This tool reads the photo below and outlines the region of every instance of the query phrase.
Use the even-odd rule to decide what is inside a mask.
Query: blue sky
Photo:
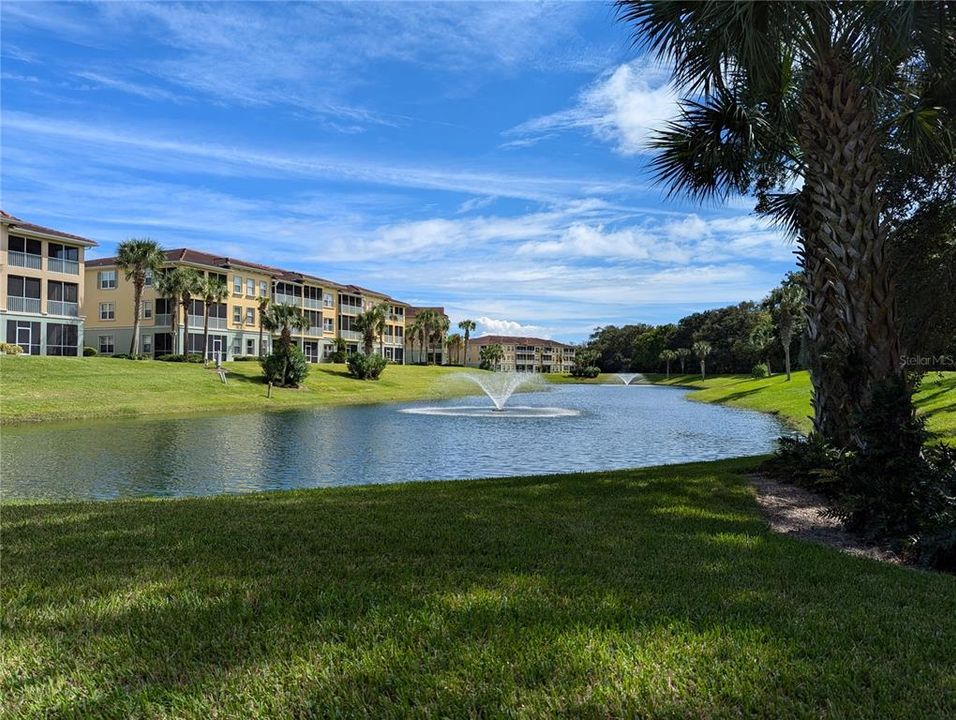
[[[168,247],[186,246],[279,265],[383,290],[411,303],[444,305],[455,323],[466,316],[479,321],[479,331],[581,340],[597,325],[674,321],[688,312],[763,296],[794,264],[792,243],[752,214],[748,198],[702,207],[684,199],[667,199],[647,170],[647,130],[675,113],[666,71],[637,53],[608,3],[188,4],[160,3],[51,4],[3,2],[2,17],[2,204],[13,215],[97,239],[101,257],[127,237],[148,235]]]

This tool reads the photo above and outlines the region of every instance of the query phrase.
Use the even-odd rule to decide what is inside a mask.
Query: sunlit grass
[[[947,718],[956,714],[956,578],[884,565],[769,534],[741,474],[753,461],[726,462],[580,475],[384,486],[186,500],[16,506],[3,508],[2,659],[0,674],[4,717],[484,717]]]

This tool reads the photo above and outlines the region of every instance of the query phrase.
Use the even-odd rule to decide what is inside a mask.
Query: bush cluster
[[[18,345],[10,343],[0,343],[0,352],[10,355],[17,355],[22,353],[22,348]]]
[[[135,354],[131,354],[124,353],[120,354],[115,354],[111,356],[114,359],[123,359],[142,360],[146,360],[151,359],[149,355],[141,353]]]
[[[770,373],[768,365],[765,363],[759,363],[754,365],[751,371],[752,377],[757,379],[770,377]]]
[[[280,343],[271,354],[261,359],[261,363],[266,381],[280,387],[298,387],[307,376],[309,372],[309,365],[302,351],[297,345],[291,344],[285,347]]]
[[[188,354],[167,354],[156,357],[156,360],[165,362],[196,363],[203,363],[203,355],[196,353],[190,353]]]
[[[250,355],[244,356],[235,356],[232,361],[241,362],[256,361],[260,360],[260,356]]]
[[[359,352],[348,356],[347,361],[348,371],[352,376],[362,380],[377,380],[387,365],[387,360],[381,356],[376,354],[365,355],[364,353]]]
[[[584,366],[580,366],[574,365],[569,373],[574,377],[581,378],[596,378],[600,373],[600,368],[592,365]]]
[[[98,353],[96,349],[92,347],[87,346],[83,348],[83,356],[86,357],[96,356]]]

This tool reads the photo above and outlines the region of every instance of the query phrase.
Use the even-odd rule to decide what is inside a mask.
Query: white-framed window
[[[334,300],[333,295],[326,293],[323,297],[323,303],[324,307],[328,308],[332,308],[334,305]]]
[[[254,279],[248,278],[246,281],[246,295],[250,297],[255,297],[255,288],[256,284]]]
[[[144,284],[147,288],[153,286],[153,282],[154,278],[153,272],[150,268],[145,271]]]
[[[233,281],[233,293],[236,295],[242,295],[242,276],[234,276]]]
[[[268,282],[260,279],[259,284],[259,293],[260,297],[267,297],[269,293],[268,292]]]
[[[117,274],[115,270],[98,271],[98,285],[99,289],[115,289],[117,286]]]
[[[231,353],[233,357],[241,355],[241,340],[238,338],[234,338]]]
[[[334,318],[323,318],[323,330],[326,332],[334,332]]]
[[[153,305],[152,301],[142,301],[142,317],[145,319],[151,319],[153,316]]]
[[[255,355],[255,339],[249,338],[246,341],[246,354],[252,356],[250,355]]]
[[[114,303],[101,303],[99,307],[100,307],[100,320],[111,320],[115,319],[115,308]]]
[[[100,335],[98,337],[99,353],[104,354],[112,354],[114,351],[114,335]]]
[[[237,324],[241,324],[242,318],[242,310],[241,306],[233,306],[233,322]]]
[[[246,308],[246,312],[245,319],[247,325],[255,325],[255,308]]]
[[[152,335],[142,335],[142,352],[145,354],[152,354]]]

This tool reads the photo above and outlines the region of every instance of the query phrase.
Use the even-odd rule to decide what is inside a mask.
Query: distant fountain
[[[478,386],[492,402],[493,407],[455,406],[421,407],[404,408],[401,412],[411,414],[455,416],[484,417],[496,416],[530,418],[574,416],[580,414],[577,410],[550,407],[526,406],[506,406],[509,399],[520,388],[535,385],[542,386],[543,382],[541,377],[532,373],[505,372],[459,373],[448,376],[448,380],[465,380]]]
[[[617,373],[616,376],[622,381],[624,385],[629,386],[635,379],[643,377],[640,373]]]

